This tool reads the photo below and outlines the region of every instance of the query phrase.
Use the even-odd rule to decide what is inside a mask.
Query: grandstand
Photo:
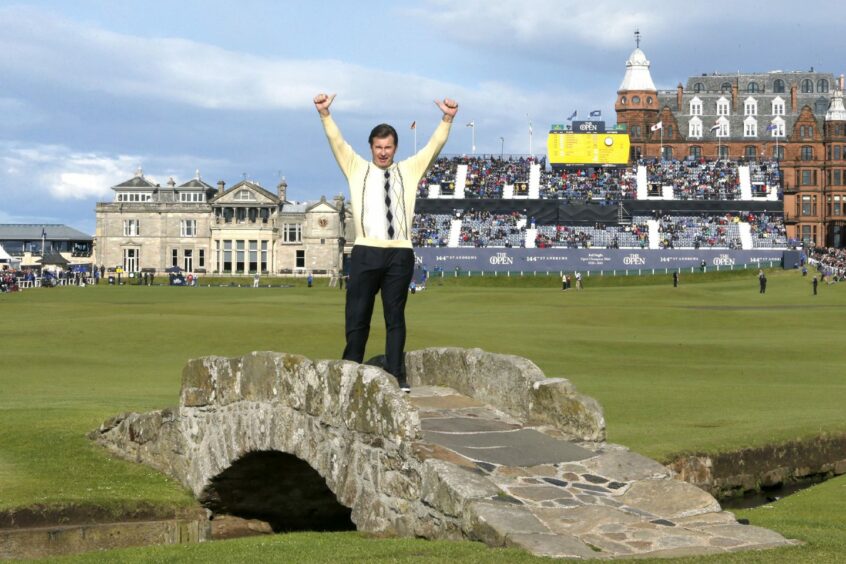
[[[784,225],[780,175],[778,162],[710,161],[689,159],[684,161],[640,161],[632,165],[616,167],[572,167],[564,169],[547,169],[546,159],[522,156],[448,156],[439,158],[419,185],[417,209],[412,237],[415,247],[614,249],[713,249],[732,250],[785,249],[790,246]]]

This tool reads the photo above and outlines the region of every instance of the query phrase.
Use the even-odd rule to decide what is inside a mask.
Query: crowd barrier
[[[432,274],[462,272],[519,273],[550,272],[555,273],[567,271],[620,273],[625,272],[656,273],[705,268],[709,270],[741,268],[749,265],[767,267],[782,265],[784,250],[767,249],[749,250],[697,249],[576,249],[554,248],[541,249],[509,248],[414,248],[417,268],[424,268]]]

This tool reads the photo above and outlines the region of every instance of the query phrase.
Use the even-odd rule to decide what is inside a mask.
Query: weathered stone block
[[[214,394],[214,379],[209,366],[215,357],[206,357],[208,358],[193,359],[189,360],[183,370],[182,375],[181,393],[180,404],[186,407],[198,407],[208,405],[213,402]]]
[[[553,558],[572,558],[585,559],[596,558],[599,554],[593,550],[587,545],[576,538],[568,535],[556,534],[519,533],[507,536],[507,545],[520,547],[537,556]]]
[[[129,427],[129,437],[131,441],[140,444],[144,444],[157,438],[162,424],[161,412],[152,412],[147,414],[135,415],[130,418]]]
[[[508,537],[515,534],[546,534],[550,533],[549,529],[528,510],[510,505],[492,502],[472,502],[467,508],[464,518],[465,522],[464,529],[469,538],[482,541],[490,546],[506,546]]]
[[[275,386],[277,371],[277,361],[280,356],[279,353],[263,352],[254,352],[241,357],[241,399],[249,401],[271,401],[275,399],[277,390]]]
[[[239,358],[229,358],[211,357],[209,360],[209,368],[214,377],[215,387],[215,402],[219,405],[227,405],[241,400],[240,376],[241,362]]]
[[[690,484],[677,480],[668,480],[646,480],[635,482],[626,493],[619,497],[619,501],[625,504],[664,518],[670,519],[720,511],[720,505],[711,495]]]
[[[673,473],[669,469],[653,460],[636,453],[628,451],[614,450],[583,462],[583,466],[592,472],[620,482],[670,477]]]
[[[573,438],[586,441],[604,441],[606,424],[601,406],[592,398],[576,393],[571,383],[567,379],[556,378],[533,382],[529,395],[529,424],[549,424],[563,431]]]
[[[434,459],[429,459],[423,464],[422,487],[422,500],[448,516],[460,517],[466,504],[474,500],[488,499],[501,493],[498,487],[486,478],[445,461]]]

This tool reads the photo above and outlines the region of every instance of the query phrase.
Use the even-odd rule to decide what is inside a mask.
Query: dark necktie
[[[386,216],[388,224],[387,232],[389,239],[393,239],[395,231],[393,225],[393,215],[390,208],[391,204],[390,191],[390,173],[387,169],[384,174],[385,178],[385,201],[387,212]]]

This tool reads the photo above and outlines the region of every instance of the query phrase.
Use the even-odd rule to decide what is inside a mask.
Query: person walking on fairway
[[[818,278],[815,274],[812,281],[813,291],[813,295],[817,295],[818,289]]]
[[[447,140],[453,120],[458,110],[458,103],[449,98],[434,102],[442,112],[441,121],[427,144],[416,154],[397,163],[394,159],[398,144],[398,135],[393,127],[385,123],[375,126],[369,136],[371,155],[369,160],[357,154],[343,138],[329,111],[335,96],[322,93],[314,97],[314,105],[319,114],[333,154],[349,185],[351,206],[356,238],[351,254],[347,287],[345,315],[346,346],[343,353],[343,359],[362,363],[368,337],[376,294],[381,292],[386,330],[385,369],[396,378],[402,391],[410,391],[404,372],[403,358],[406,337],[405,308],[414,266],[414,255],[410,238],[418,183],[437,157]]]
[[[762,294],[766,293],[767,279],[765,273],[761,269],[759,272],[759,288],[760,288],[759,292]]]

